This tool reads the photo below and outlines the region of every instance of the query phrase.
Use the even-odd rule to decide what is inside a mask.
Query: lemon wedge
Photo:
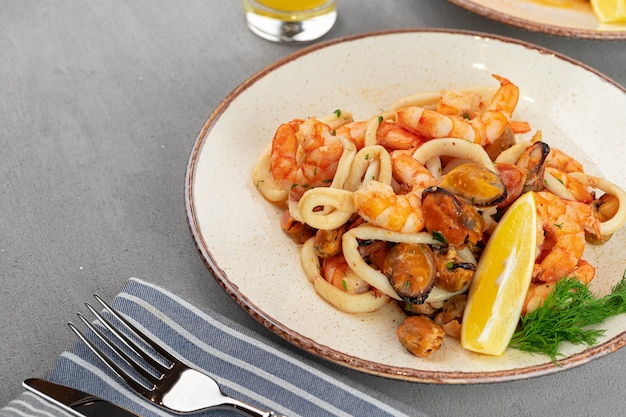
[[[492,234],[478,263],[468,295],[467,303],[462,322],[461,344],[464,349],[487,355],[502,355],[506,349],[516,328],[530,282],[536,254],[537,220],[536,207],[532,192],[528,192],[516,200],[505,213]]]
[[[591,6],[598,20],[604,23],[611,23],[626,22],[626,0],[591,0]]]

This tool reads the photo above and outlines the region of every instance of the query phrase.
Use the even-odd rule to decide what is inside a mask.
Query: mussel
[[[505,200],[507,196],[507,190],[505,185],[498,174],[482,165],[474,162],[469,162],[457,166],[441,177],[438,184],[442,188],[476,206],[484,207],[487,206],[494,206]]]
[[[496,159],[502,152],[516,144],[516,138],[514,133],[511,128],[507,126],[501,136],[497,139],[491,143],[484,146],[484,148],[487,153],[492,161],[495,161]]]
[[[398,243],[390,249],[384,261],[382,271],[388,278],[390,283],[399,296],[406,302],[412,304],[420,304],[424,302],[428,296],[434,284],[436,275],[436,268],[433,257],[433,253],[429,246],[424,244]]]
[[[437,233],[441,234],[448,244],[458,248],[462,248],[468,244],[474,245],[481,239],[486,227],[485,221],[476,207],[462,199],[458,198],[450,192],[440,187],[434,186],[424,190],[422,194],[422,210],[426,229],[431,233]]]
[[[294,242],[298,244],[302,244],[308,240],[308,239],[316,234],[316,229],[313,228],[305,223],[300,222],[294,219],[286,209],[281,218],[280,225],[285,234],[291,238]]]
[[[591,204],[594,214],[600,222],[606,222],[615,216],[619,209],[619,199],[614,195],[606,193],[594,200]],[[600,238],[593,233],[585,231],[585,235],[587,242],[594,244],[604,244],[610,239],[612,235],[604,235]]]
[[[403,346],[416,356],[426,357],[439,350],[444,339],[445,333],[443,327],[435,323],[429,318],[422,316],[410,316],[405,321],[396,331],[398,339]]]
[[[341,243],[342,237],[348,227],[345,223],[338,228],[329,230],[318,230],[315,235],[315,241],[314,248],[317,254],[321,258],[327,258],[339,254],[341,251]]]
[[[454,293],[462,290],[468,287],[472,280],[476,269],[476,265],[466,261],[459,256],[455,250],[449,247],[442,247],[433,251],[437,272],[437,276],[435,285],[444,290]]]
[[[434,318],[433,320],[436,324],[441,325],[446,334],[453,337],[460,338],[461,334],[462,319],[467,301],[467,294],[459,294],[446,301],[441,309]]]
[[[547,156],[550,152],[550,148],[548,144],[538,141],[526,149],[520,156],[516,164],[520,168],[525,172],[526,176],[523,188],[522,193],[529,191],[541,191],[544,187],[544,174]]]

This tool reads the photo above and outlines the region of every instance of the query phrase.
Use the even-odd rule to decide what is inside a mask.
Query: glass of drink
[[[247,24],[252,32],[265,39],[277,42],[303,42],[312,41],[319,38],[328,32],[334,24],[337,16],[336,7],[336,0],[243,0],[244,8]]]

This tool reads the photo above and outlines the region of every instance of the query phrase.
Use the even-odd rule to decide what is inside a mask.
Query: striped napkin
[[[205,308],[197,308],[170,292],[140,279],[131,278],[111,304],[141,330],[162,343],[189,364],[205,371],[219,382],[226,394],[263,409],[272,410],[289,417],[306,416],[426,416],[414,410],[398,409],[391,400],[343,377],[330,366],[320,366],[295,349],[286,348],[281,345]],[[83,344],[77,342],[72,349],[62,354],[53,368],[45,378],[57,383],[72,386],[99,396],[145,417],[171,415],[139,397],[105,367],[98,360]],[[16,417],[33,416],[42,417],[69,416],[67,414],[29,392],[25,392],[0,410],[0,417]],[[209,417],[238,415],[233,412],[222,410],[197,414]]]

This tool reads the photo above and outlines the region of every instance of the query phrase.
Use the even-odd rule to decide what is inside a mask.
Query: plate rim
[[[592,73],[626,93],[626,88],[597,70],[575,59],[555,51],[522,40],[471,30],[434,28],[417,28],[413,29],[398,29],[368,32],[338,38],[314,44],[288,54],[253,74],[232,90],[212,111],[196,137],[186,168],[184,190],[185,209],[189,228],[195,245],[204,263],[220,286],[237,305],[264,327],[290,344],[321,358],[359,372],[411,382],[439,384],[476,384],[512,381],[547,375],[580,366],[620,349],[626,345],[626,330],[599,345],[591,347],[565,358],[559,359],[556,366],[551,362],[498,371],[487,371],[478,373],[461,371],[443,371],[421,370],[377,363],[350,355],[321,344],[281,323],[250,301],[246,295],[238,291],[237,285],[230,280],[208,249],[198,223],[193,197],[193,186],[196,164],[202,147],[211,129],[234,100],[260,79],[279,68],[303,56],[337,44],[368,38],[399,34],[446,34],[475,37],[515,44],[535,51],[541,54],[548,54],[582,68]]]
[[[492,20],[515,27],[534,32],[576,39],[603,40],[613,41],[626,40],[626,30],[622,31],[612,30],[596,30],[570,27],[538,22],[509,14],[495,8],[481,5],[472,0],[448,0],[450,3]]]

